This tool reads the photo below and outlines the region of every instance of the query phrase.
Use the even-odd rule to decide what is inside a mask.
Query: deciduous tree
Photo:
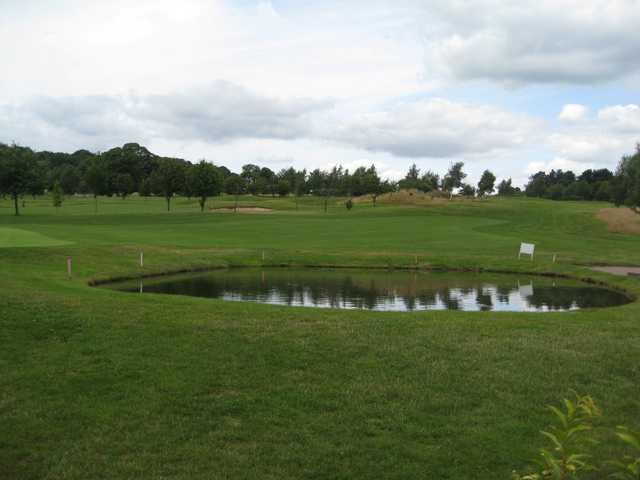
[[[186,182],[192,195],[198,198],[201,211],[203,211],[208,197],[219,195],[222,190],[222,174],[214,165],[202,159],[199,163],[189,168],[186,178]]]

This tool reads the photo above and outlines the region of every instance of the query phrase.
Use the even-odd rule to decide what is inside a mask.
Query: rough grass
[[[640,234],[640,215],[628,208],[605,208],[600,210],[597,215],[598,219],[599,219],[606,223],[607,227],[610,232],[617,233],[632,234],[636,235]]]
[[[94,214],[92,199],[67,199],[56,215],[49,199],[28,200],[23,217],[12,217],[9,203],[0,199],[0,228],[15,229],[73,244],[0,249],[0,432],[0,478],[38,479],[135,478],[209,479],[214,478],[399,478],[502,479],[534,457],[548,418],[544,407],[575,390],[596,397],[612,423],[640,428],[640,303],[600,310],[548,314],[449,312],[393,313],[296,308],[172,296],[128,294],[86,286],[90,280],[191,268],[259,264],[277,265],[339,265],[385,267],[418,266],[499,269],[563,274],[610,282],[639,296],[638,279],[615,277],[580,266],[591,264],[640,264],[637,236],[613,234],[594,216],[605,204],[519,199],[445,203],[428,208],[359,204],[348,212],[340,199],[332,199],[325,215],[321,198],[294,199],[242,198],[241,205],[275,209],[271,215],[202,215],[196,200],[174,199],[172,212],[166,213],[163,199],[100,199],[98,214]],[[515,260],[520,241],[537,243],[536,261]],[[233,198],[216,198],[208,206],[231,206]],[[66,256],[74,258],[73,278],[66,278]],[[139,251],[145,251],[145,269],[137,265]]]

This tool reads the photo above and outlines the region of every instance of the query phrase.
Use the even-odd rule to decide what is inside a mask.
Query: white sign
[[[521,256],[521,255],[525,254],[526,255],[530,255],[532,261],[534,256],[535,245],[533,244],[525,243],[521,243],[520,250],[518,256],[519,260]]]

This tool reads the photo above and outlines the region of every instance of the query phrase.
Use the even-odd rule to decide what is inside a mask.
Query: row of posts
[[[67,274],[70,279],[72,275],[72,257],[67,257],[67,262],[66,260],[67,268]],[[140,268],[144,268],[144,252],[140,250],[139,257],[139,264]],[[262,254],[262,260],[264,263],[265,259],[265,252],[263,249]]]
[[[67,257],[67,274],[70,279],[72,275],[72,257]],[[142,269],[144,266],[144,252],[140,250],[139,257],[139,264]],[[557,254],[553,254],[552,263],[556,263],[557,258]],[[263,249],[262,254],[262,261],[265,262],[265,252]],[[418,255],[415,255],[415,264],[418,265]]]

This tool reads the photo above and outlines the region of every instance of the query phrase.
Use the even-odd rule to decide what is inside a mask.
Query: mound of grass
[[[17,247],[45,247],[65,245],[72,243],[72,242],[54,239],[39,233],[23,229],[16,228],[0,227],[0,248]]]

